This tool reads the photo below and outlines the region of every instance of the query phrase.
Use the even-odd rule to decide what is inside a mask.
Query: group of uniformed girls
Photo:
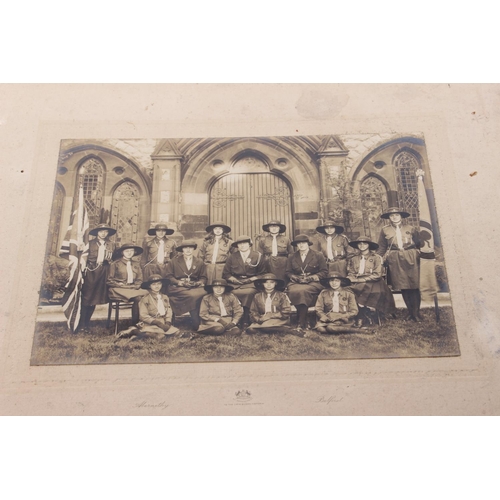
[[[330,220],[317,228],[317,237],[313,240],[301,233],[292,241],[285,235],[286,225],[274,220],[261,227],[266,234],[258,239],[254,249],[251,237],[243,234],[233,241],[230,237],[231,228],[223,222],[215,222],[206,228],[207,234],[196,257],[197,242],[185,239],[180,245],[168,237],[175,232],[162,223],[147,231],[153,238],[141,247],[128,242],[115,250],[109,239],[117,231],[102,223],[89,233],[96,237],[90,243],[82,296],[81,329],[88,328],[95,305],[113,301],[132,301],[132,326],[119,335],[137,338],[148,336],[167,338],[179,331],[173,325],[173,317],[189,312],[193,330],[201,334],[246,333],[291,331],[291,304],[297,310],[297,327],[292,331],[302,337],[309,330],[308,309],[314,305],[317,318],[315,329],[321,333],[355,332],[374,326],[376,315],[393,313],[396,309],[393,296],[384,279],[383,267],[388,267],[393,288],[400,290],[409,312],[408,320],[421,321],[418,262],[419,234],[417,229],[402,222],[410,214],[393,207],[380,216],[391,223],[382,228],[378,244],[363,236],[351,242],[343,233],[345,228]],[[133,260],[140,255],[141,261]]]

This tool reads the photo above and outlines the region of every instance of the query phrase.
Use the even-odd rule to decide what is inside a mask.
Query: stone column
[[[180,197],[181,163],[182,157],[177,150],[174,145],[167,140],[162,142],[155,152],[151,157],[153,161],[153,183],[152,196],[151,219],[151,225],[162,223],[166,224],[177,232],[180,215]]]

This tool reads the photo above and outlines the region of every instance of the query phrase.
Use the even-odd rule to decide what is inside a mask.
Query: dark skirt
[[[207,276],[207,285],[211,285],[214,280],[218,279],[222,279],[222,275],[225,264],[221,263],[217,264],[205,263],[206,270]]]
[[[140,297],[148,294],[149,292],[143,289],[124,288],[116,287],[110,287],[108,292],[110,300],[126,301],[126,302],[136,298],[136,297]]]
[[[269,272],[275,274],[278,279],[285,280],[285,274],[287,261],[287,257],[283,256],[269,256],[268,258]]]
[[[84,278],[84,282],[82,288],[82,306],[91,306],[101,304],[105,304],[109,302],[108,295],[108,287],[106,283],[109,272],[109,264],[99,266],[96,270],[87,270]]]
[[[200,304],[202,299],[207,293],[203,287],[189,289],[184,287],[169,286],[167,294],[170,300],[173,312],[178,316],[195,309],[199,311]]]
[[[345,259],[341,259],[343,260],[338,260],[334,262],[327,262],[327,265],[329,274],[332,273],[338,273],[345,277],[347,276],[347,260]]]
[[[390,283],[394,290],[413,289],[419,289],[419,266],[417,250],[415,249],[408,249],[410,250],[396,251],[390,251],[386,261],[388,265],[390,278]]]
[[[373,308],[382,313],[387,314],[395,312],[396,308],[393,295],[384,280],[353,284],[350,288],[356,297],[356,301],[359,306]]]
[[[144,266],[143,271],[143,281],[148,281],[150,276],[154,274],[158,274],[165,278],[166,276],[168,263],[160,264],[156,262],[152,262]]]
[[[288,286],[288,295],[291,303],[296,306],[299,305],[306,305],[309,307],[315,305],[317,298],[319,294],[324,288],[320,283],[316,282],[312,282],[308,284],[294,284],[290,283]]]
[[[259,292],[254,286],[252,282],[249,284],[245,284],[240,286],[236,286],[232,292],[239,300],[242,306],[249,308],[255,295]]]

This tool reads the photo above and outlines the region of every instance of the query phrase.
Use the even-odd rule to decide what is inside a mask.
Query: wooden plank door
[[[242,174],[230,174],[218,179],[212,187],[210,193],[210,222],[223,221],[232,228],[231,236],[234,240],[240,235],[250,235],[253,239],[262,232],[262,225],[267,223],[271,220],[278,220],[285,224],[287,228],[286,234],[290,237],[293,233],[293,217],[292,194],[290,188],[282,178],[270,173],[259,173],[251,174],[246,173]]]

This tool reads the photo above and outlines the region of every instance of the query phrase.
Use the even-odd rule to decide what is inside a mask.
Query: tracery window
[[[384,220],[379,217],[388,208],[387,191],[385,186],[380,180],[375,177],[369,177],[362,182],[360,190],[362,207],[364,231],[365,235],[375,240],[377,239],[381,228],[384,224]]]
[[[139,191],[136,185],[132,182],[126,181],[121,184],[115,191],[113,195],[111,218],[111,226],[117,229],[116,242],[119,246],[127,242],[137,243],[138,237],[139,207]]]
[[[417,226],[419,225],[418,196],[418,183],[416,174],[416,170],[420,168],[419,163],[415,155],[407,151],[401,151],[395,158],[394,163],[400,204],[399,208],[409,212],[411,216],[407,219],[408,223]]]
[[[91,228],[100,223],[101,221],[101,214],[103,194],[104,168],[100,161],[95,158],[88,158],[80,167],[79,174],[79,182],[76,189],[79,189],[79,185],[82,184],[84,200],[88,215]]]

